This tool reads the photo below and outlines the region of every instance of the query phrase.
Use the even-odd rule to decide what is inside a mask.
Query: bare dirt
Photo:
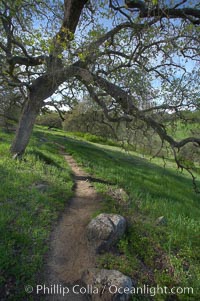
[[[73,286],[78,283],[82,287],[80,280],[83,271],[91,267],[95,267],[95,256],[89,248],[85,234],[86,228],[96,210],[100,208],[101,201],[90,182],[88,180],[88,175],[81,169],[70,155],[64,154],[65,158],[73,171],[75,184],[75,195],[68,204],[51,236],[50,245],[50,250],[46,260],[45,277],[45,281],[46,285],[54,290],[53,286],[58,285],[55,289],[55,293],[51,294],[45,294],[45,300],[52,301],[68,300],[73,301],[80,301],[91,300],[87,294],[74,294],[72,291]],[[60,287],[62,287],[64,286],[69,287],[70,291],[64,298],[60,292]]]

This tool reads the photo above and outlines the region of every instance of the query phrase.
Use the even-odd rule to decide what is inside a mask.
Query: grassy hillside
[[[147,285],[152,286],[183,287],[194,287],[194,295],[183,294],[176,297],[166,297],[162,295],[141,297],[135,296],[132,300],[198,300],[200,296],[198,289],[200,278],[199,256],[200,208],[199,195],[194,193],[191,178],[185,174],[181,174],[175,169],[175,165],[169,160],[169,168],[163,168],[163,160],[157,159],[153,163],[135,153],[126,153],[119,148],[102,145],[97,145],[83,141],[75,140],[60,130],[50,131],[37,127],[25,157],[25,162],[17,162],[9,159],[8,154],[10,135],[1,132],[0,162],[1,166],[1,224],[0,265],[1,269],[0,276],[1,285],[7,282],[10,296],[10,300],[23,300],[23,283],[34,284],[34,274],[37,273],[42,264],[43,255],[47,248],[45,242],[48,237],[52,222],[56,218],[71,194],[72,183],[70,177],[70,171],[63,159],[58,153],[59,145],[63,145],[68,153],[72,154],[77,161],[94,177],[107,180],[109,184],[95,184],[97,190],[102,193],[105,199],[103,211],[122,214],[127,218],[129,226],[126,234],[115,249],[110,253],[102,255],[99,259],[99,266],[118,269],[133,278],[137,286]],[[43,192],[37,190],[37,183],[47,183],[47,189]],[[157,219],[164,215],[163,223],[159,223]],[[17,282],[14,288],[12,282]]]
[[[65,161],[58,153],[57,148],[50,143],[46,142],[38,135],[33,137],[25,155],[24,161],[20,162],[9,158],[9,148],[12,136],[0,130],[0,233],[0,300],[33,300],[24,291],[24,285],[34,285],[36,275],[39,271],[43,262],[43,257],[48,248],[48,239],[52,224],[63,209],[67,201],[72,194],[72,183],[70,175],[70,171]]]
[[[119,213],[127,217],[129,224],[129,229],[126,235],[119,244],[118,250],[113,253],[104,255],[99,259],[100,265],[106,268],[116,268],[135,279],[137,285],[147,284],[152,285],[184,287],[190,286],[194,288],[194,296],[183,295],[179,296],[179,300],[196,300],[200,296],[198,291],[200,276],[200,270],[198,263],[200,259],[199,252],[200,243],[199,239],[200,223],[199,219],[200,213],[199,195],[194,192],[191,178],[186,174],[182,174],[176,170],[175,165],[170,159],[168,163],[169,168],[163,168],[163,162],[159,159],[155,159],[155,163],[152,163],[148,160],[132,154],[128,154],[118,148],[102,146],[80,141],[65,137],[63,131],[50,132],[46,131],[44,136],[48,139],[55,140],[66,147],[66,151],[72,154],[77,161],[91,174],[95,177],[107,180],[115,185],[95,184],[97,190],[103,194],[105,198],[105,205],[103,211]],[[128,199],[124,199],[113,200],[114,193],[119,187],[128,193]],[[157,225],[157,219],[164,215],[166,223],[163,225]],[[157,296],[152,300],[164,300],[162,296]],[[141,300],[149,300],[147,297]]]

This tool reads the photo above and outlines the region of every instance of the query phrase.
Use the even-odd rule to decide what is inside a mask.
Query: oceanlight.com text
[[[38,284],[35,288],[30,285],[25,286],[25,290],[27,294],[34,293],[38,295],[60,295],[64,297],[70,293],[77,295],[96,295],[100,293],[102,294],[108,292],[113,295],[117,294],[126,295],[148,295],[152,297],[158,295],[194,295],[194,289],[191,287],[174,287],[170,288],[165,286],[162,287],[158,285],[154,287],[148,285],[144,285],[140,287],[120,287],[116,285],[112,284],[107,284],[100,288],[99,286],[92,285],[82,286],[77,284],[73,286],[66,286],[59,284],[45,285],[47,284]]]

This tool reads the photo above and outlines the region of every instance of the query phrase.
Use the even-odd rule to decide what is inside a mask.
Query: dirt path
[[[82,271],[95,266],[95,258],[88,248],[87,241],[85,238],[85,228],[91,219],[92,215],[100,206],[100,199],[91,184],[87,179],[87,174],[80,169],[72,157],[65,154],[65,158],[72,169],[75,181],[75,194],[66,209],[52,234],[50,244],[50,251],[47,260],[46,269],[46,282],[48,286],[53,285],[60,285],[69,287],[70,291],[64,298],[61,293],[58,293],[46,296],[45,300],[52,301],[68,300],[73,301],[81,301],[90,300],[86,294],[82,295],[74,294],[72,291],[73,286],[80,281]]]

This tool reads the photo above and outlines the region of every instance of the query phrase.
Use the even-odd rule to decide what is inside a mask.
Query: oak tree
[[[11,153],[23,154],[29,141],[36,118],[42,108],[49,102],[56,105],[63,104],[73,105],[73,99],[81,99],[86,93],[100,107],[109,122],[118,122],[122,121],[128,123],[138,120],[151,128],[160,139],[161,145],[166,142],[173,150],[176,160],[178,151],[187,144],[200,145],[200,137],[192,136],[177,141],[169,131],[164,119],[165,113],[181,118],[185,110],[199,110],[199,90],[200,6],[197,1],[177,0],[172,1],[160,0],[139,1],[133,0],[62,0],[15,0],[2,0],[0,4],[0,28],[1,32],[0,43],[0,79],[2,87],[16,89],[21,94],[23,109],[15,138],[11,147]]]

